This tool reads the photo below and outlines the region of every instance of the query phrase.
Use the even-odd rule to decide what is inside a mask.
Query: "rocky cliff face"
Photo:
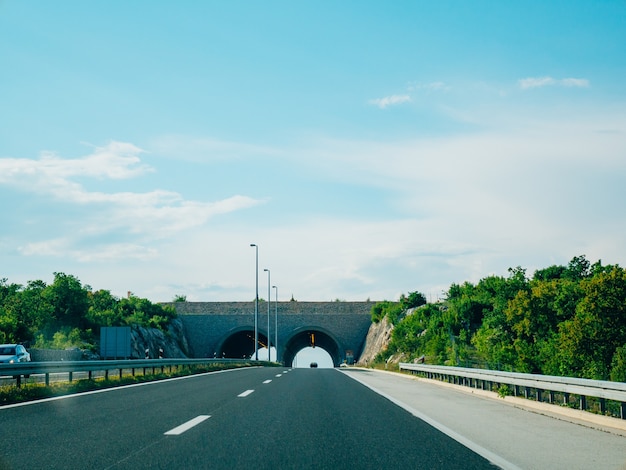
[[[186,358],[189,354],[189,347],[184,332],[182,320],[176,317],[170,324],[166,332],[153,328],[147,328],[135,326],[131,327],[131,359],[144,359],[148,348],[149,359],[159,358],[159,349],[163,351],[162,358]],[[101,359],[100,355],[91,351],[74,348],[66,350],[40,349],[31,348],[30,352],[32,361],[63,361],[96,360]]]
[[[146,349],[149,351],[148,354],[151,359],[159,358],[159,350],[162,349],[162,358],[184,358],[188,356],[189,347],[184,333],[182,321],[177,317],[170,323],[167,333],[155,328],[131,327],[131,358],[136,359],[142,359],[146,357]]]
[[[364,348],[358,361],[358,365],[362,365],[365,366],[373,362],[374,358],[381,352],[386,350],[391,337],[391,333],[393,329],[393,325],[389,322],[387,317],[385,316],[380,322],[371,324],[366,339]]]

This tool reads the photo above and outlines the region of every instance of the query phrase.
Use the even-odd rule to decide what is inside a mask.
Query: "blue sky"
[[[124,296],[127,292],[156,301],[168,301],[178,294],[197,301],[253,300],[255,256],[251,243],[259,244],[260,294],[267,298],[267,267],[282,300],[395,300],[403,293],[419,290],[434,300],[453,283],[472,282],[519,265],[532,271],[585,254],[589,260],[626,265],[626,4],[622,1],[474,2],[368,1],[263,2],[243,1],[2,1],[0,7],[0,276],[21,284],[38,278],[50,283],[54,272],[71,273],[90,286]]]

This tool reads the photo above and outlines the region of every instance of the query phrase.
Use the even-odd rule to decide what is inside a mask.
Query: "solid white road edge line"
[[[164,435],[179,435],[185,432],[193,427],[210,418],[210,415],[200,415],[164,433]]]
[[[130,388],[146,386],[152,386],[173,381],[192,379],[205,376],[214,375],[223,373],[244,371],[259,367],[257,366],[248,367],[222,370],[172,378],[133,384],[116,386],[116,387],[102,389],[76,393],[30,401],[0,406],[0,410],[18,407],[22,407],[47,402],[69,399],[86,395],[115,392],[124,390]]]
[[[419,419],[424,421],[438,430],[445,434],[504,470],[521,470],[519,467],[501,457],[449,428],[397,399],[385,393],[366,383],[352,374],[341,371],[345,375],[360,383],[400,407],[404,409]]]
[[[247,390],[238,395],[238,397],[246,397],[255,391],[253,390]]]

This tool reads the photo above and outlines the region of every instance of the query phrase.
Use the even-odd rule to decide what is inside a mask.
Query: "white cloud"
[[[219,160],[236,160],[251,156],[255,157],[281,154],[280,150],[272,147],[220,140],[207,137],[196,137],[184,135],[176,135],[172,134],[158,137],[151,142],[150,148],[162,155],[177,159],[178,160],[208,162]]]
[[[73,159],[64,159],[51,152],[43,152],[40,158],[36,160],[28,159],[6,158],[0,159],[0,184],[13,184],[28,188],[32,188],[45,185],[62,184],[70,177],[81,176],[114,179],[125,179],[138,176],[154,170],[148,166],[140,164],[139,155],[144,152],[134,145],[120,142],[112,142],[104,147],[97,147],[91,154],[81,158]]]
[[[86,196],[80,185],[70,180],[74,177],[89,177],[99,179],[109,179],[116,180],[133,178],[155,170],[150,167],[141,163],[139,156],[143,151],[131,144],[116,142],[111,142],[106,147],[96,147],[91,154],[81,158],[69,159],[62,158],[51,152],[43,152],[39,159],[13,158],[0,158],[0,184],[14,186],[26,191],[52,195],[63,200],[82,202]]]
[[[332,213],[332,207],[318,207],[318,215],[285,212],[268,223],[232,217],[217,229],[205,223],[213,215],[230,212],[261,203],[241,195],[214,202],[189,201],[176,192],[157,190],[145,192],[90,192],[68,178],[77,194],[67,201],[85,198],[87,208],[97,208],[68,239],[48,235],[51,241],[22,242],[22,261],[52,266],[48,272],[59,271],[66,259],[79,260],[78,269],[68,269],[83,281],[122,296],[129,290],[156,301],[172,299],[175,294],[186,294],[190,300],[252,300],[254,284],[254,251],[248,245],[256,242],[260,247],[260,268],[269,267],[282,300],[334,300],[397,299],[400,294],[418,289],[434,299],[453,282],[475,281],[489,274],[506,275],[506,268],[520,265],[532,271],[554,263],[566,263],[572,256],[584,254],[592,260],[624,264],[623,234],[626,230],[626,214],[621,203],[626,196],[622,183],[626,175],[626,116],[621,111],[560,109],[542,113],[490,109],[474,112],[474,132],[391,142],[357,141],[318,138],[283,151],[292,159],[281,161],[287,179],[336,183],[325,189],[341,184],[347,199],[352,188],[374,188],[385,199],[383,213],[374,208],[368,216]],[[297,207],[298,192],[283,193],[273,187],[272,201],[291,197]],[[101,233],[118,234],[118,239],[107,243]],[[261,276],[261,293],[267,289]]]
[[[406,88],[410,91],[417,91],[421,90],[432,91],[446,91],[450,90],[450,86],[446,85],[443,81],[436,81],[434,82],[425,83],[419,82],[410,82]]]
[[[385,247],[398,250],[385,258],[397,264],[411,257],[439,257],[444,263],[455,263],[460,280],[470,279],[521,264],[527,266],[539,259],[568,259],[583,252],[591,258],[623,262],[626,252],[613,250],[626,229],[626,213],[620,201],[626,196],[626,189],[618,182],[626,179],[626,115],[604,110],[573,113],[569,110],[540,117],[502,110],[499,114],[490,109],[491,114],[482,116],[480,128],[486,131],[390,143],[376,142],[323,141],[310,151],[317,159],[309,159],[320,175],[331,174],[339,181],[384,189],[391,204],[388,211],[406,215],[411,224],[403,224],[397,219],[350,233],[356,239],[363,241],[363,250],[371,243],[380,251]],[[370,234],[382,231],[385,237],[374,240]],[[396,228],[394,234],[384,228],[385,223]],[[366,259],[377,259],[369,248]],[[608,128],[618,130],[610,133],[601,131]],[[433,270],[432,279],[441,278]],[[596,242],[602,233],[602,243]],[[349,265],[337,262],[338,267]]]
[[[105,180],[127,179],[144,175],[155,170],[142,163],[139,156],[144,151],[131,144],[119,142],[112,142],[106,146],[97,148],[90,154],[81,158],[65,159],[51,153],[45,153],[38,159],[0,159],[0,185],[16,187],[25,192],[52,197],[53,201],[85,209],[80,217],[71,221],[73,236],[69,239],[55,239],[24,244],[20,250],[24,255],[67,256],[82,260],[92,260],[113,257],[150,257],[154,253],[149,249],[143,250],[132,244],[111,244],[99,249],[101,255],[87,254],[72,247],[81,238],[110,233],[130,233],[141,236],[144,240],[168,237],[180,231],[203,225],[212,217],[252,207],[263,202],[243,195],[234,195],[221,200],[210,202],[187,200],[179,193],[160,189],[144,192],[114,192],[90,191],[73,179],[89,177]],[[58,219],[58,226],[67,220],[61,215]]]
[[[411,97],[408,95],[392,95],[386,97],[374,99],[370,100],[369,103],[383,109],[387,108],[389,106],[397,105],[411,101]]]
[[[588,79],[574,78],[566,78],[561,80],[560,79],[560,84],[564,86],[571,87],[583,87],[585,88],[590,86],[590,83]]]
[[[539,88],[547,86],[581,87],[589,87],[590,83],[588,79],[578,78],[572,78],[556,79],[549,76],[543,77],[531,77],[518,80],[518,83],[521,89],[526,89]]]
[[[116,205],[109,208],[110,216],[105,220],[100,219],[89,227],[90,232],[99,232],[127,228],[134,233],[140,233],[151,238],[163,238],[178,232],[203,225],[214,216],[252,207],[261,203],[261,201],[238,195],[214,202],[185,201],[178,193],[153,192],[137,195],[130,193],[116,194]]]
[[[77,241],[71,237],[28,243],[23,246],[18,247],[18,251],[25,256],[35,257],[39,256],[48,257],[62,257],[74,259],[82,263],[121,260],[137,260],[146,261],[157,256],[157,249],[129,243],[116,243],[93,246],[88,249],[77,249],[73,247]]]

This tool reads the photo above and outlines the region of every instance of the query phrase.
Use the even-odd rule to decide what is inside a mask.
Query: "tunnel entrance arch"
[[[255,350],[254,343],[254,336],[255,338],[254,328],[245,327],[241,327],[232,330],[228,333],[223,341],[217,346],[217,351],[209,353],[209,357],[219,357],[239,359],[243,358],[254,359],[254,354]],[[267,335],[259,331],[258,334],[258,350],[267,346]]]
[[[293,332],[288,339],[282,352],[282,360],[283,364],[290,366],[298,352],[307,347],[319,347],[329,354],[336,368],[344,361],[343,350],[337,338],[331,332],[319,327],[303,327]]]
[[[292,300],[275,303],[271,322],[269,336],[274,347],[278,346],[277,361],[286,363],[287,359],[291,360],[300,347],[291,342],[295,336],[307,331],[318,332],[316,344],[333,356],[333,362],[338,365],[345,360],[350,364],[357,360],[363,349],[371,323],[371,307],[376,304],[370,301],[362,302],[304,302]],[[239,357],[252,355],[254,350],[255,301],[246,302],[173,302],[164,304],[175,309],[181,321],[188,353],[190,357],[212,357],[219,354]],[[261,350],[265,345],[268,332],[265,328],[265,316],[259,324],[260,337],[264,344],[259,345]],[[328,336],[326,345],[321,347],[324,335]],[[306,338],[299,343],[306,345],[308,340]],[[248,335],[241,332],[246,330]]]

